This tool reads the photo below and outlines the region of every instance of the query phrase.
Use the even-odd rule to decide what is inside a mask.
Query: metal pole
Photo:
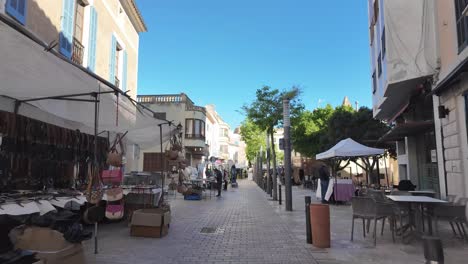
[[[283,113],[284,135],[284,159],[285,171],[286,205],[286,211],[292,211],[292,195],[291,172],[291,155],[290,132],[290,110],[289,99],[283,99]]]
[[[387,183],[387,188],[390,187],[389,182],[387,167],[386,160],[386,156],[384,156],[384,161],[385,171],[385,175]]]
[[[305,196],[305,205],[306,223],[306,232],[307,242],[308,244],[312,244],[312,232],[310,215],[310,211],[311,197],[309,196]]]
[[[98,94],[96,93],[91,94],[94,98],[95,115],[94,118],[94,153],[93,158],[95,167],[92,172],[93,174],[98,165],[97,152],[97,145],[98,125],[99,118],[98,107],[99,102],[98,99]],[[95,246],[94,253],[98,255],[98,224],[96,220],[95,225],[95,229],[94,238]]]
[[[282,190],[281,186],[283,185],[279,184],[278,185],[279,191],[278,195],[279,193],[279,205],[283,204],[282,203]]]
[[[162,132],[162,124],[159,124],[160,136],[160,156],[161,170],[162,184],[161,201],[162,203],[164,199],[164,183],[165,185],[164,167],[163,162],[164,164],[163,155],[163,149]]]
[[[271,159],[270,152],[270,144],[268,134],[267,132],[266,139],[266,155],[267,173],[267,194],[272,194],[272,183],[270,173],[270,157]]]

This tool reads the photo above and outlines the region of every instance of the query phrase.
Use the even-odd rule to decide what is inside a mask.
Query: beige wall
[[[123,9],[123,13],[119,15],[120,0],[88,0],[89,4],[84,10],[83,41],[82,41],[85,48],[84,59],[84,63],[87,63],[87,57],[89,26],[89,14],[90,6],[95,6],[98,16],[97,40],[96,59],[96,73],[104,79],[109,80],[109,70],[111,39],[113,33],[127,52],[127,89],[132,97],[136,99],[137,89],[138,57],[139,35]],[[62,4],[62,0],[28,0],[27,5],[26,28],[46,43],[50,43],[55,40],[58,41],[59,33],[61,29]],[[0,2],[3,9],[6,1]],[[54,49],[58,50],[58,46]]]

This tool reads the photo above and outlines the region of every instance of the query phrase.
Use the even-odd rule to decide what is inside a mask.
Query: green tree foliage
[[[242,139],[246,144],[246,153],[247,159],[250,164],[254,162],[257,154],[260,150],[263,145],[263,150],[265,150],[266,146],[265,138],[266,136],[265,130],[263,130],[252,121],[247,118],[241,125],[240,132]]]

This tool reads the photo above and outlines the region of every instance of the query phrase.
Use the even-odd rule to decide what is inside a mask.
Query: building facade
[[[185,93],[171,95],[138,95],[137,99],[139,103],[145,105],[155,112],[159,118],[171,121],[176,126],[180,124],[182,128],[181,132],[185,158],[188,165],[196,167],[203,161],[203,157],[207,157],[207,149],[205,144],[206,136],[205,124],[207,121],[206,108],[196,105]],[[161,171],[160,155],[161,155],[160,146],[150,148],[142,150],[143,159],[140,159],[139,170],[150,171]],[[164,143],[163,152],[168,148],[168,142]],[[163,129],[167,132],[169,128],[167,124]]]
[[[467,11],[468,1],[452,0],[447,1],[437,0],[436,5],[437,9],[436,13],[438,38],[438,53],[440,64],[437,72],[434,77],[433,91],[434,95],[434,107],[437,142],[437,151],[439,170],[439,180],[441,184],[442,193],[466,197],[468,193],[468,135],[467,131],[468,119],[468,78],[466,74],[468,67],[468,30],[466,26],[468,22]]]
[[[437,47],[435,10],[436,6],[435,0],[416,0],[412,1],[398,0],[368,0],[369,19],[370,52],[371,64],[370,78],[372,85],[373,113],[374,117],[392,124],[393,129],[379,140],[387,142],[395,142],[397,146],[399,179],[410,179],[419,188],[440,190],[436,150],[436,130],[434,124],[433,100],[430,94],[432,79],[437,70]]]
[[[230,144],[230,133],[232,133],[229,124],[226,123],[218,113],[215,108],[215,105],[211,104],[205,106],[207,113],[207,117],[206,130],[208,131],[208,135],[206,143],[209,145],[209,157],[215,157],[219,159],[228,161],[231,157],[230,156],[229,148]]]
[[[136,99],[137,89],[139,33],[146,32],[146,27],[134,0],[59,0],[55,1],[35,0],[0,0],[0,12],[7,15],[18,22],[33,34],[66,58],[85,68],[113,84]]]

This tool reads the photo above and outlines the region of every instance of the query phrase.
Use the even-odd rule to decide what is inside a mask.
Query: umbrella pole
[[[386,175],[387,187],[390,187],[389,182],[387,167],[386,161],[386,157],[384,155],[384,159],[385,173]]]

